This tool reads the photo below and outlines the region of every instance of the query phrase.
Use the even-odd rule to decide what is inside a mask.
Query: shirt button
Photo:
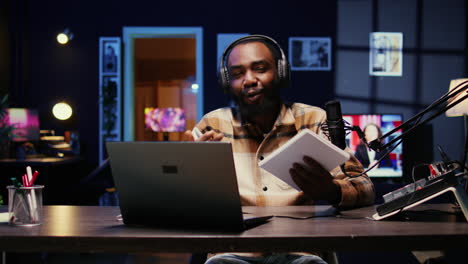
[[[263,191],[267,191],[268,189],[265,185],[263,188]]]

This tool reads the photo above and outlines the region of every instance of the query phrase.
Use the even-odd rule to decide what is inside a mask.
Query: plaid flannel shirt
[[[321,125],[326,119],[325,111],[320,108],[299,103],[288,105],[282,104],[280,112],[271,131],[266,135],[255,125],[241,120],[240,115],[234,108],[223,108],[215,110],[205,115],[201,121],[195,126],[203,132],[213,130],[224,135],[223,141],[230,141],[232,145],[238,183],[242,205],[269,206],[303,205],[312,203],[303,192],[298,191],[275,176],[257,166],[259,161],[284,144],[302,129],[308,129],[326,138],[321,129]],[[370,179],[365,175],[354,177],[347,177],[338,166],[330,172],[335,181],[341,188],[341,201],[337,206],[347,208],[368,205],[374,203],[374,187]],[[362,166],[352,154],[350,158],[345,164],[345,169],[348,175],[359,175],[363,170]]]

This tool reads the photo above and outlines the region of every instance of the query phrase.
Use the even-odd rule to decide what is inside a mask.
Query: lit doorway
[[[123,119],[123,137],[125,141],[144,140],[163,140],[163,133],[156,133],[145,126],[145,112],[149,109],[183,109],[186,119],[186,127],[190,130],[203,115],[203,78],[202,27],[123,27],[124,56]],[[170,140],[179,140],[181,136],[181,133],[170,133]]]

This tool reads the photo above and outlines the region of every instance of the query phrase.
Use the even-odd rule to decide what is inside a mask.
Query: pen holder
[[[41,224],[42,220],[42,189],[45,187],[41,185],[36,185],[31,187],[23,187],[7,186],[8,192],[8,204],[9,220],[9,224],[13,225],[22,226],[32,226]]]

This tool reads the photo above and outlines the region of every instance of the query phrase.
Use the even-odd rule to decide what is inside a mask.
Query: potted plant
[[[11,133],[15,130],[15,126],[9,124],[7,116],[8,112],[7,110],[8,106],[8,94],[7,94],[0,98],[0,158],[9,158],[10,150],[10,144],[13,133]]]

